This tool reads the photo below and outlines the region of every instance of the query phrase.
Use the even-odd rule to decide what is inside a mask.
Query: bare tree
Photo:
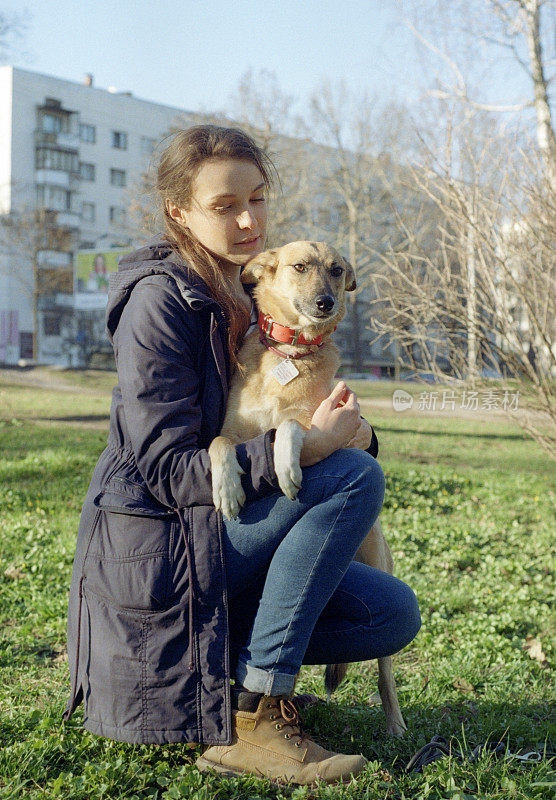
[[[37,338],[39,301],[41,297],[57,292],[68,293],[73,292],[73,269],[68,258],[68,266],[48,266],[48,255],[54,253],[69,254],[75,245],[73,231],[57,223],[57,212],[31,206],[24,206],[15,211],[0,216],[0,271],[17,282],[23,292],[31,299],[33,312],[33,358],[37,360]]]
[[[555,231],[556,151],[549,96],[550,15],[554,13],[554,0],[474,0],[449,4],[449,26],[441,27],[446,4],[405,2],[404,7],[413,13],[415,35],[443,63],[443,78],[429,93],[428,111],[434,108],[434,132],[419,130],[423,150],[413,164],[411,184],[437,213],[433,239],[408,216],[398,219],[403,239],[385,258],[381,292],[390,299],[381,324],[398,338],[407,362],[416,368],[457,377],[473,385],[481,375],[500,373],[512,379],[526,405],[515,418],[552,456],[556,458],[556,416],[553,387],[556,372],[554,235]],[[530,78],[530,98],[510,106],[481,97],[468,87],[474,70],[465,71],[464,62],[478,63],[475,54],[478,40],[487,48],[504,49]],[[535,149],[527,116],[514,117],[513,136],[499,118],[502,111],[524,111],[534,109]],[[456,44],[451,37],[454,31],[461,36]]]
[[[136,243],[149,238],[160,232],[164,228],[155,189],[156,156],[153,156],[147,170],[129,183],[126,189],[126,234],[132,243]]]
[[[515,138],[506,136],[489,126],[478,131],[464,114],[466,124],[456,129],[447,127],[448,143],[441,156],[430,151],[411,171],[412,185],[437,213],[433,238],[411,216],[398,221],[405,238],[382,259],[385,267],[380,277],[382,295],[387,298],[381,325],[399,340],[407,364],[415,369],[433,372],[440,377],[464,380],[472,389],[482,376],[499,374],[510,381],[522,398],[522,408],[514,417],[552,456],[556,458],[556,405],[554,395],[554,378],[556,371],[556,264],[553,250],[556,231],[556,201],[553,181],[547,172],[544,155],[532,146],[521,149]],[[511,412],[515,410],[502,402],[500,407]]]
[[[556,140],[549,99],[549,79],[543,47],[541,27],[541,15],[544,10],[546,14],[550,7],[554,8],[554,0],[488,0],[488,4],[493,13],[500,19],[503,27],[504,38],[499,45],[510,48],[532,81],[538,147],[544,158],[547,172],[552,181],[556,181]],[[516,42],[519,38],[526,42],[528,62],[519,58]]]
[[[401,5],[405,12],[413,20],[408,22],[418,40],[442,62],[444,75],[436,88],[429,90],[432,95],[443,99],[458,100],[472,109],[496,112],[523,112],[531,108],[534,112],[537,143],[544,160],[547,173],[551,180],[556,180],[556,140],[550,102],[550,88],[553,78],[554,59],[549,54],[554,48],[554,27],[556,20],[556,0],[455,0],[448,5],[434,0],[416,3],[411,0],[402,0]],[[478,79],[476,64],[485,66],[485,59],[476,58],[477,43],[482,44],[490,58],[486,63],[492,64],[499,55],[508,55],[515,68],[524,72],[530,82],[531,89],[527,97],[515,97],[512,102],[495,102],[479,97],[479,91],[469,89],[470,82],[488,84],[483,75]]]
[[[378,263],[378,257],[398,235],[393,223],[397,207],[411,201],[410,194],[401,194],[401,179],[405,169],[403,162],[407,156],[407,115],[402,114],[400,107],[380,107],[376,100],[350,92],[344,83],[332,84],[325,81],[310,98],[310,130],[314,147],[321,148],[319,167],[314,174],[320,194],[315,224],[322,227],[322,234],[339,248],[357,268],[358,289],[349,295],[348,313],[349,335],[353,353],[353,370],[363,372],[368,359],[369,327],[372,305],[377,299],[372,278]]]

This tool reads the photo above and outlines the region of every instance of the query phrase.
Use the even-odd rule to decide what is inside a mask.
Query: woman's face
[[[94,268],[96,273],[106,273],[106,267],[105,262],[103,256],[97,255],[94,261]]]
[[[168,201],[168,210],[173,219],[190,230],[203,246],[219,259],[240,266],[264,250],[266,233],[267,215],[265,188],[263,177],[257,166],[252,161],[231,159],[208,159],[202,163],[193,184],[192,200],[189,209],[180,209],[174,204]]]

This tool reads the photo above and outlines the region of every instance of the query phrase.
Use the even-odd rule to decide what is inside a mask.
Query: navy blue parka
[[[108,443],[96,466],[81,514],[70,594],[68,622],[68,652],[73,691],[65,713],[66,719],[82,699],[85,707],[85,728],[95,733],[122,741],[150,743],[179,742],[229,743],[230,737],[228,638],[221,519],[212,505],[211,471],[207,447],[220,430],[224,416],[229,377],[226,322],[222,310],[208,294],[205,284],[161,238],[122,260],[117,274],[111,276],[106,325],[114,348],[119,381],[113,392]],[[238,460],[245,473],[242,481],[249,499],[278,488],[272,457],[273,430],[237,447]]]

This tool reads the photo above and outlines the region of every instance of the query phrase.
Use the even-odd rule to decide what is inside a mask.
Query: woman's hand
[[[308,466],[322,460],[335,451],[349,445],[352,440],[357,435],[361,422],[359,405],[355,393],[341,380],[334,388],[330,395],[320,404],[314,413],[311,422],[311,427],[305,436],[300,458],[301,466]]]

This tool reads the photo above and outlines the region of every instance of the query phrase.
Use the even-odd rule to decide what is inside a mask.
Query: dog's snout
[[[315,302],[317,307],[320,311],[326,312],[330,312],[334,306],[334,298],[329,295],[322,295],[317,297]]]

